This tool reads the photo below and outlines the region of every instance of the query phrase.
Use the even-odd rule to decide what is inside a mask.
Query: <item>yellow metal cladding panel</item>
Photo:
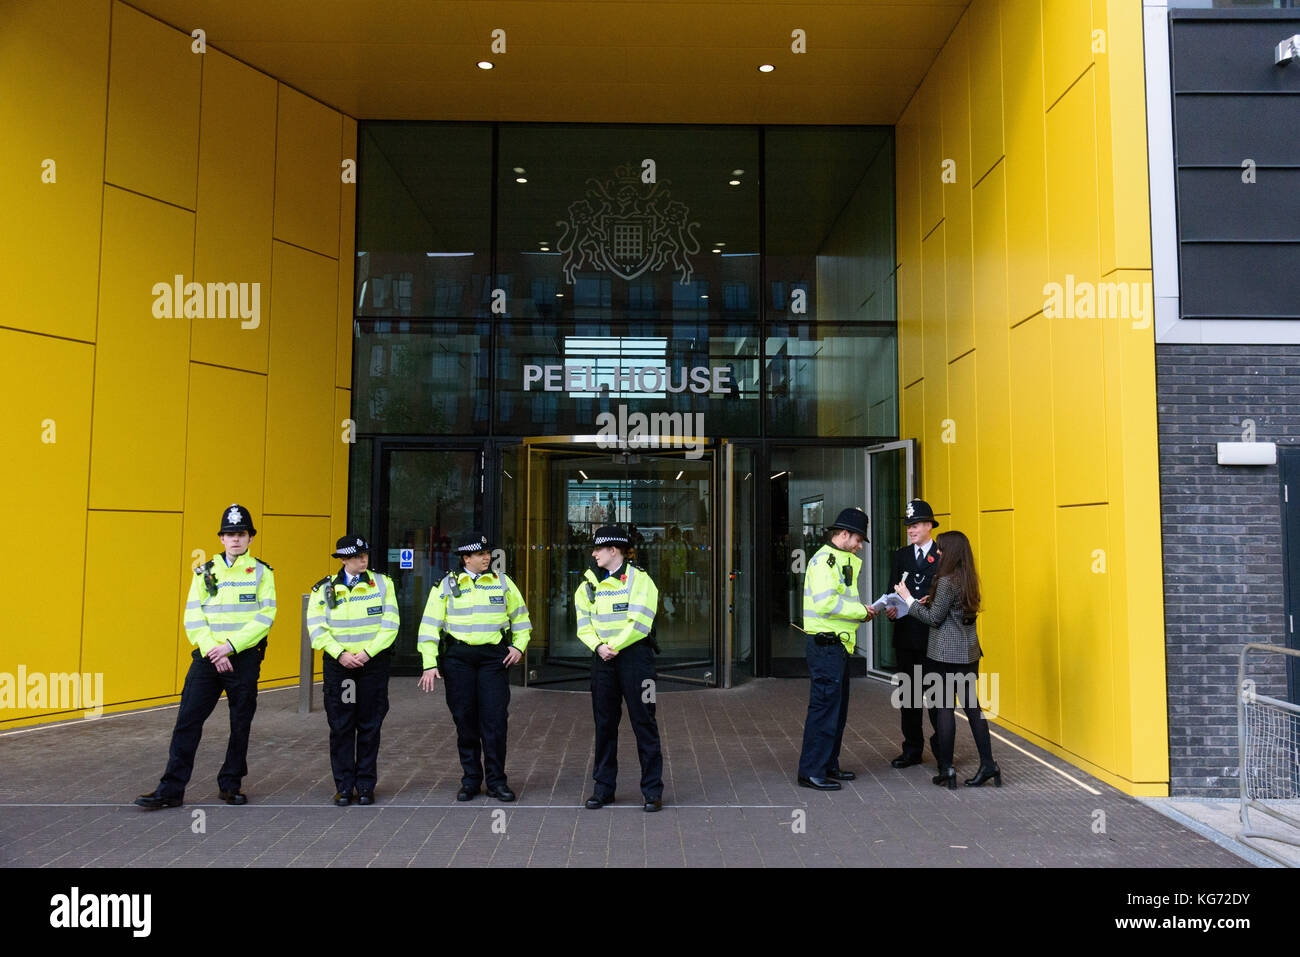
[[[923,342],[921,332],[922,309],[919,159],[920,140],[917,102],[914,98],[896,128],[896,172],[897,234],[898,238],[897,307],[900,389],[923,376]]]
[[[1056,468],[1056,505],[1073,505],[1108,501],[1106,474],[1105,392],[1101,352],[1101,324],[1115,319],[1098,318],[1120,305],[1099,282],[1099,245],[1093,79],[1091,70],[1062,96],[1047,115],[1048,157],[1048,194],[1051,273],[1049,288],[1044,290],[1044,310],[1051,324]]]
[[[897,329],[899,356],[900,387],[904,387],[920,379],[924,375],[923,305],[921,261],[918,249],[916,258],[899,266],[897,273],[898,308]]]
[[[968,21],[963,19],[953,34],[936,69],[941,69],[943,181],[946,294],[946,358],[950,361],[974,349],[974,332],[972,318],[971,176],[970,165],[970,125]]]
[[[989,675],[989,690],[997,689],[996,713],[1014,720],[1017,714],[1017,690],[1020,683],[1016,669],[1016,609],[1014,535],[1014,514],[1010,511],[981,512],[978,518],[980,531],[977,568],[980,578],[982,608],[978,620],[978,634],[984,656],[980,663],[980,673]]]
[[[105,181],[191,210],[195,208],[198,152],[201,74],[203,54],[192,52],[193,38],[117,1],[112,7],[112,38],[110,51]]]
[[[922,497],[928,501],[937,514],[950,512],[951,508],[949,476],[950,443],[944,440],[952,434],[953,409],[947,390],[946,369],[945,374],[933,379],[928,376],[920,383],[924,396],[924,421],[918,435],[921,447]]]
[[[974,0],[965,15],[970,25],[971,183],[977,183],[989,171],[1003,154],[1002,80],[999,0]]]
[[[184,317],[184,288],[177,308],[174,278],[191,276],[194,217],[190,212],[109,186],[104,191],[103,253],[101,259],[98,335],[95,364],[90,507],[101,509],[142,509],[180,512],[183,503],[190,331],[191,320]]]
[[[1092,64],[1092,12],[1093,2],[1104,4],[1105,0],[1042,0],[1043,40],[1046,102],[1050,107]]]
[[[340,114],[280,83],[279,88],[274,216],[274,238],[335,258],[339,251],[339,187],[342,181],[342,118]]]
[[[299,672],[302,622],[302,595],[308,593],[315,582],[338,569],[340,562],[330,557],[337,536],[331,537],[330,517],[308,517],[267,515],[258,538],[261,543],[260,555],[274,567],[277,593],[277,614],[268,639],[268,646],[260,674],[261,682],[297,676]],[[314,664],[319,668],[319,653]]]
[[[1002,42],[1003,106],[1006,142],[1006,205],[1008,259],[1016,266],[1009,274],[1009,321],[1014,324],[1042,309],[1042,287],[1048,279],[1045,147],[1041,29],[1039,0],[1004,0],[1001,18]]]
[[[1039,315],[1010,330],[1011,367],[1015,372],[1011,380],[1012,465],[1015,479],[1015,581],[1016,599],[1018,711],[1021,722],[1050,740],[1059,741],[1060,728],[1055,526],[1052,459],[1054,441],[1052,411],[1052,366],[1042,358],[1050,354],[1051,342],[1047,319]]]
[[[1048,113],[1046,119],[1047,149],[1047,196],[1048,202],[1050,281],[1064,285],[1072,275],[1075,283],[1095,282],[1100,272],[1099,247],[1097,161],[1093,86],[1094,74],[1090,72],[1071,88]]]
[[[1009,334],[1006,317],[1007,285],[1003,168],[999,164],[984,178],[972,193],[974,233],[974,320],[978,385],[978,429],[981,440],[979,460],[980,508],[987,509],[1012,507]]]
[[[1103,767],[1115,770],[1114,670],[1111,633],[1116,624],[1111,615],[1107,559],[1110,547],[1107,536],[1108,505],[1057,509],[1057,565],[1060,577],[1059,600],[1061,723],[1061,743],[1067,750]]]
[[[1109,323],[1104,330],[1109,464],[1113,494],[1111,510],[1112,559],[1109,566],[1113,614],[1124,626],[1116,628],[1115,667],[1117,678],[1117,726],[1124,731],[1119,740],[1120,767],[1136,781],[1168,782],[1168,762],[1163,597],[1160,589],[1150,589],[1150,563],[1127,560],[1126,547],[1141,548],[1141,554],[1160,554],[1160,527],[1151,517],[1159,514],[1159,484],[1153,324],[1149,315],[1126,322]],[[1150,272],[1120,271],[1109,278],[1137,289],[1150,300]]]
[[[354,282],[356,270],[355,243],[356,183],[340,181],[340,219],[338,257],[339,268],[338,289],[338,340],[336,356],[336,386],[351,389],[352,362]],[[357,122],[346,115],[343,119],[343,151],[346,159],[357,159]]]
[[[247,509],[259,534],[251,542],[250,553],[260,555],[266,397],[266,377],[257,374],[192,363],[190,368],[184,509],[181,546],[175,560],[180,571],[180,592],[176,599],[184,604],[194,564],[208,560],[223,549],[217,535],[223,510],[235,502]],[[213,443],[212,435],[218,429],[212,410],[227,404],[233,396],[241,411],[240,434],[248,438],[237,445],[235,460],[228,459],[231,448]],[[181,622],[177,622],[178,664],[176,691],[181,688],[188,663],[189,644]]]
[[[946,223],[929,235],[922,245],[921,291],[922,295],[922,322],[921,329],[924,340],[924,375],[942,382],[946,373],[947,361],[947,326],[946,277],[948,264],[945,258]]]
[[[921,227],[921,238],[925,237],[936,227],[943,217],[942,138],[940,79],[936,67],[929,70],[915,97],[919,138],[919,168]]]
[[[265,508],[272,513],[328,516],[331,508],[333,447],[339,436],[334,414],[337,283],[337,261],[277,241],[273,252],[272,317],[267,411]]]
[[[922,436],[922,428],[925,416],[923,379],[903,389],[901,393],[900,412],[900,437],[920,440]],[[918,475],[916,479],[921,480],[922,476]]]
[[[84,594],[84,623],[82,671],[103,672],[105,699],[114,704],[168,695],[179,689],[174,683],[178,655],[174,637],[182,617],[184,601],[177,598],[180,589],[181,569],[177,557],[181,547],[182,516],[178,513],[92,511],[88,518],[86,541],[88,574]],[[122,575],[129,576],[129,587],[124,587]],[[120,560],[129,553],[129,561]]]
[[[6,291],[3,325],[89,341],[94,339],[103,174],[105,104],[108,70],[109,5],[81,0],[54,5],[28,0],[14,0],[0,5],[0,129],[4,129],[6,172],[0,179],[0,205],[11,228],[0,229],[0,287]]]
[[[196,281],[238,285],[239,309],[231,309],[225,296],[214,296],[215,313],[194,324],[191,352],[192,359],[263,373],[267,370],[271,257],[271,233],[275,183],[276,81],[212,49],[204,58],[203,90],[196,222],[195,273]]]
[[[1101,267],[1104,277],[1116,268],[1149,269],[1151,265],[1142,10],[1139,5],[1122,0],[1093,1],[1096,13],[1104,16],[1106,53],[1095,55],[1097,70],[1097,131],[1101,225]]]
[[[977,353],[971,352],[949,365],[948,373],[948,399],[950,424],[945,437],[949,438],[950,508],[954,527],[963,531],[975,542],[979,537],[978,518],[982,491],[979,485],[979,460],[982,441],[978,426],[979,391],[977,387]]]
[[[351,390],[335,388],[335,412],[334,421],[340,425],[335,434],[333,458],[331,509],[331,529],[335,539],[348,533],[348,498],[349,458],[356,445],[344,441],[345,431],[341,425],[345,420],[350,422]],[[369,530],[358,530],[358,534],[369,534]]]
[[[22,599],[7,609],[0,649],[0,672],[14,674],[21,663],[32,673],[73,671],[79,668],[87,486],[89,467],[93,346],[0,328],[0,378],[5,384],[5,414],[0,423],[0,445],[5,451],[4,498],[9,505],[5,533],[13,542],[42,543],[56,551],[56,572],[31,576]],[[0,718],[7,721],[39,710],[0,711]],[[18,643],[12,636],[39,636],[39,640]]]

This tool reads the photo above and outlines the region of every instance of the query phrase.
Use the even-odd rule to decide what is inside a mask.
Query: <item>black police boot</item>
[[[374,802],[374,796],[373,791],[363,791],[359,790],[357,803],[362,806],[372,805]]]
[[[178,807],[183,805],[183,798],[159,796],[155,791],[140,796],[132,803],[146,810],[153,810],[170,807]]]
[[[827,771],[826,777],[832,779],[840,781],[850,781],[855,780],[856,774],[851,771],[845,771],[837,767]]]
[[[891,767],[898,769],[902,769],[922,763],[922,755],[913,755],[901,754],[891,761]]]
[[[594,794],[586,800],[584,807],[587,809],[599,809],[608,804],[613,804],[615,800],[613,794],[606,798]]]
[[[468,785],[462,785],[456,795],[456,801],[461,802],[470,801],[480,793],[480,787],[477,785],[472,786]]]
[[[648,813],[658,812],[662,809],[663,803],[661,798],[651,799],[648,798],[644,801],[643,810]]]
[[[504,783],[497,786],[488,788],[487,791],[488,796],[503,802],[513,802],[516,798],[516,794]]]
[[[840,790],[842,786],[836,781],[828,780],[823,777],[798,777],[798,783],[800,786],[824,791],[829,791]]]
[[[950,766],[946,768],[940,768],[940,773],[936,775],[932,778],[932,783],[941,786],[945,785],[951,790],[957,788],[957,778],[954,766]]]
[[[235,791],[223,791],[219,792],[220,800],[229,805],[236,806],[241,806],[248,803],[247,797],[241,792],[237,790]]]
[[[352,802],[351,791],[346,792],[338,792],[334,795],[333,802],[336,806],[343,807],[349,806]]]

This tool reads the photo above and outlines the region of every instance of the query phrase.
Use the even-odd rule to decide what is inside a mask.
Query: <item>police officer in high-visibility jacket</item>
[[[591,691],[595,729],[594,792],[584,807],[595,810],[614,802],[617,771],[617,733],[624,702],[636,737],[645,812],[655,812],[662,808],[662,757],[655,713],[655,667],[653,653],[658,650],[651,632],[658,605],[658,587],[646,571],[627,562],[630,541],[626,531],[616,526],[597,528],[592,555],[600,572],[587,570],[575,596],[578,638],[592,650]]]
[[[276,596],[273,569],[247,552],[256,530],[246,509],[234,503],[222,513],[219,535],[224,553],[194,568],[183,619],[188,639],[196,645],[182,691],[167,766],[157,788],[133,802],[146,810],[181,806],[205,722],[225,690],[229,705],[230,732],[225,759],[217,777],[220,800],[231,805],[245,805],[248,799],[239,788],[248,771],[246,760],[251,724],[257,704],[257,685],[268,633],[276,614]]]
[[[857,625],[874,617],[872,611],[859,600],[858,577],[863,563],[857,556],[867,538],[868,518],[859,508],[842,509],[831,529],[830,539],[809,560],[805,575],[803,610],[806,651],[810,674],[810,695],[798,771],[798,785],[820,790],[839,790],[841,780],[853,780],[856,774],[840,769],[839,760],[850,692],[849,657],[855,649]]]
[[[449,571],[429,595],[417,638],[425,669],[418,685],[426,692],[432,691],[439,676],[445,680],[447,702],[457,730],[457,744],[463,777],[456,799],[465,802],[478,795],[486,774],[487,795],[504,802],[515,801],[515,793],[508,787],[505,770],[509,695],[508,669],[521,660],[531,634],[531,622],[521,592],[507,575],[490,572],[491,552],[487,537],[477,531],[455,550],[461,559],[461,569]]]
[[[323,699],[330,732],[330,758],[336,789],[333,802],[340,807],[351,805],[354,795],[358,805],[373,805],[382,722],[389,709],[388,687],[391,651],[400,623],[394,583],[388,576],[368,570],[370,545],[360,536],[348,535],[338,539],[333,557],[343,562],[339,571],[315,584],[308,601],[307,624],[313,648],[323,651]]]

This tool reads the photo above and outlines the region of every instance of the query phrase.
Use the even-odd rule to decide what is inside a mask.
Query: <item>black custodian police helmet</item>
[[[867,537],[869,520],[860,508],[852,507],[841,510],[835,522],[829,528],[834,529],[841,529],[861,535],[864,541],[870,541]]]
[[[939,523],[933,513],[930,505],[923,500],[915,499],[907,504],[903,520],[906,526],[921,522],[930,522],[933,528],[939,528]]]
[[[630,540],[627,532],[618,526],[603,526],[596,530],[592,544],[597,547],[606,546],[620,546],[625,550],[630,547]]]
[[[487,538],[481,531],[475,530],[466,537],[463,543],[456,548],[456,553],[463,557],[467,557],[485,551],[490,551],[491,547]]]
[[[243,531],[247,531],[251,537],[255,537],[257,533],[247,509],[238,504],[233,504],[223,511],[218,535]]]
[[[336,546],[336,550],[331,557],[343,559],[350,558],[362,553],[369,553],[370,547],[365,539],[356,535],[346,535],[338,539]]]

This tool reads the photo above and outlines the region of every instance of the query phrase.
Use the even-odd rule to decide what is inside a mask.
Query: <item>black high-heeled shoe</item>
[[[995,761],[990,765],[986,765],[982,764],[974,777],[968,779],[964,782],[965,786],[970,787],[982,786],[985,782],[991,778],[993,779],[996,787],[1002,787],[1000,768]]]
[[[945,785],[950,789],[956,789],[957,785],[957,779],[954,767],[950,766],[947,768],[940,768],[940,773],[932,778],[932,783],[941,786]]]

